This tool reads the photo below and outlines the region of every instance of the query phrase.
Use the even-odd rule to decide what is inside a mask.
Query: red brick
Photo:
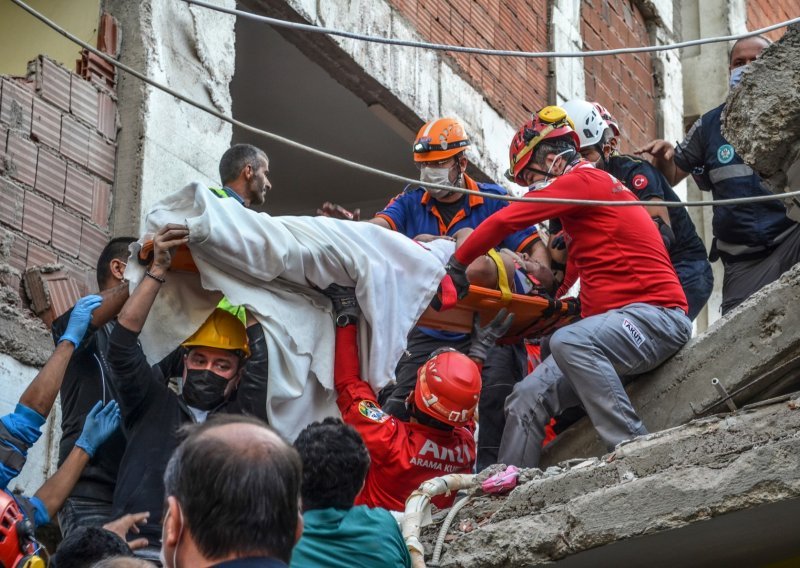
[[[113,181],[115,169],[115,160],[116,146],[106,141],[100,134],[94,132],[90,134],[90,143],[88,161],[88,166],[90,170],[109,181]]]
[[[9,135],[7,146],[7,154],[11,162],[11,166],[9,170],[11,176],[19,181],[33,187],[35,180],[38,149],[35,144],[12,132]]]
[[[76,120],[66,115],[62,115],[60,150],[62,154],[83,166],[88,166],[89,138],[90,130],[81,124]]]
[[[111,203],[111,185],[98,178],[94,178],[94,183],[92,221],[97,225],[105,229],[108,227],[108,223]]]
[[[115,141],[117,132],[117,111],[116,102],[108,95],[104,93],[99,93],[97,123],[97,130],[103,134],[107,138]]]
[[[54,104],[64,111],[69,111],[70,105],[70,78],[71,74],[65,69],[44,56],[40,56],[36,63],[36,86],[42,97],[46,100]]]
[[[65,271],[76,284],[78,288],[79,296],[83,296],[89,293],[95,293],[97,290],[95,273],[85,264],[77,262],[68,257],[59,256],[58,262],[63,265]]]
[[[32,242],[28,242],[27,253],[26,267],[49,265],[56,264],[57,262],[57,256],[51,251]]]
[[[95,263],[99,257],[108,240],[108,233],[83,220],[82,227],[81,244],[80,248],[79,259],[84,262],[89,263]]]
[[[43,143],[55,149],[59,147],[61,124],[61,113],[56,107],[46,102],[39,97],[35,97],[33,101],[33,110],[31,132],[31,137],[38,142]]]
[[[24,239],[21,235],[14,235],[13,242],[10,249],[9,264],[21,273],[25,270],[28,251],[28,241]]]
[[[24,199],[23,232],[29,236],[35,238],[44,243],[50,243],[53,224],[53,204],[45,199],[36,195],[30,191],[26,191]]]
[[[93,177],[71,166],[67,167],[66,189],[64,201],[64,204],[74,209],[86,217],[92,216],[92,205],[94,193]]]
[[[71,88],[70,109],[73,115],[81,119],[89,125],[96,126],[98,119],[98,91],[90,82],[76,75],[71,75]]]
[[[31,119],[33,96],[33,92],[28,88],[8,78],[3,78],[0,105],[0,121],[13,129],[21,130],[26,133],[31,131]]]
[[[24,195],[24,190],[16,185],[6,178],[0,178],[0,222],[5,225],[13,229],[22,230]]]
[[[80,251],[81,231],[81,219],[60,208],[56,208],[54,212],[53,220],[52,243],[54,248],[73,257],[77,257]]]
[[[37,171],[35,185],[35,189],[49,196],[58,202],[63,202],[66,183],[66,162],[61,158],[42,149],[40,149],[38,156]]]
[[[7,145],[8,133],[8,129],[4,126],[0,124],[0,155],[5,154]]]

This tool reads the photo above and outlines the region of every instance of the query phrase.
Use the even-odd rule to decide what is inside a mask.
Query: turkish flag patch
[[[641,174],[636,174],[632,179],[632,185],[634,190],[640,191],[647,187],[648,183],[648,180],[646,176]]]

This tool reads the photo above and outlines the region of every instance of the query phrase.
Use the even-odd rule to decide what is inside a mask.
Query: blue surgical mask
[[[739,84],[745,71],[749,69],[750,65],[743,65],[733,69],[730,73],[729,85],[731,90],[737,87]]]

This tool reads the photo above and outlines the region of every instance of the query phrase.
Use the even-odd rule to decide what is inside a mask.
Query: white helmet
[[[600,142],[603,138],[603,134],[607,128],[610,128],[609,124],[601,117],[595,105],[587,101],[578,99],[573,99],[561,105],[568,115],[574,124],[574,127],[580,139],[581,148],[587,148]]]

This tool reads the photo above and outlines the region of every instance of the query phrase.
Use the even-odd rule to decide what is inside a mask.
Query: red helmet
[[[547,106],[536,113],[531,120],[522,125],[512,140],[510,148],[510,169],[505,173],[508,179],[522,185],[525,185],[520,175],[532,158],[536,145],[544,140],[568,136],[574,141],[576,149],[580,148],[580,141],[573,124],[564,109],[556,106]]]
[[[34,555],[34,547],[24,533],[33,531],[29,529],[25,531],[23,525],[26,521],[16,501],[5,490],[0,490],[0,565],[9,568],[19,568],[23,566],[45,566],[40,557]],[[26,560],[31,563],[26,565]]]
[[[606,108],[597,102],[592,103],[599,113],[601,117],[608,125],[613,131],[615,136],[620,136],[620,130],[618,124],[616,120]]]
[[[448,350],[432,357],[418,369],[418,378],[414,393],[414,403],[419,410],[440,421],[455,426],[462,426],[472,419],[478,403],[481,387],[481,375],[477,365],[469,357],[455,350]]]

